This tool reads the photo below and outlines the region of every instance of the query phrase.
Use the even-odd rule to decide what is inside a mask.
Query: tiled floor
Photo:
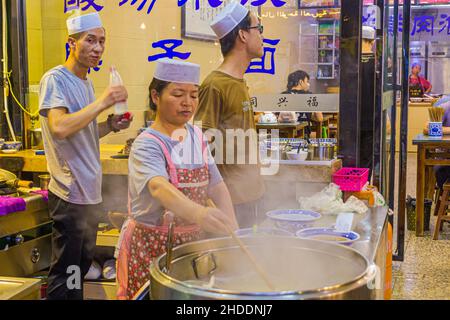
[[[424,237],[416,237],[414,232],[410,231],[406,231],[405,242],[404,262],[394,262],[393,267],[393,299],[450,299],[450,223],[444,223],[444,227],[439,240],[433,240],[431,235],[434,229],[436,218],[432,215],[430,225],[430,231],[426,232]],[[407,193],[415,198],[416,178],[416,154],[411,154],[408,156],[407,185]]]

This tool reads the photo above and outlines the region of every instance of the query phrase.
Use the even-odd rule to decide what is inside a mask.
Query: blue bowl
[[[276,210],[270,211],[266,213],[267,216],[276,226],[278,228],[294,233],[299,230],[311,227],[315,221],[321,218],[321,214],[317,212],[305,210],[293,209],[286,209],[282,210]]]
[[[22,146],[22,142],[18,141],[14,142],[15,141],[6,141],[8,142],[4,142],[2,146],[2,150],[13,150],[11,149],[19,150]]]
[[[275,228],[263,227],[265,228],[258,227],[254,230],[253,228],[249,228],[239,229],[234,232],[238,236],[264,236],[268,235],[283,236],[294,236],[294,234],[285,230]]]
[[[345,245],[350,245],[359,239],[361,237],[358,233],[351,231],[347,233],[343,232],[336,231],[335,229],[329,228],[307,228],[296,232],[296,236],[300,238],[317,240],[321,241],[332,242]]]

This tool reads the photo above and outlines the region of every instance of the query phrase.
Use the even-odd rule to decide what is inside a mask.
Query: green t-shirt
[[[234,204],[248,203],[259,199],[265,191],[263,180],[260,174],[259,157],[257,137],[252,107],[247,85],[243,79],[238,79],[219,71],[213,71],[203,82],[199,90],[199,104],[194,118],[195,124],[201,126],[203,130],[212,129],[217,129],[221,132],[223,139],[222,155],[218,154],[219,149],[215,148],[215,157],[216,163],[229,190]],[[239,133],[235,129],[242,129],[242,138],[245,143],[236,143],[239,139],[232,136]],[[216,142],[216,147],[220,146]]]

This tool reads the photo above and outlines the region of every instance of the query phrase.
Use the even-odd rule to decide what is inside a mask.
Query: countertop
[[[124,147],[123,145],[100,144],[100,158],[103,174],[116,175],[128,175],[128,159],[114,159],[110,157],[119,153]],[[47,172],[47,163],[45,155],[36,155],[34,150],[28,149],[19,151],[13,154],[8,154],[0,153],[0,157],[6,158],[19,157],[24,159],[24,166],[22,171],[27,172]]]
[[[386,207],[373,207],[363,214],[355,214],[352,230],[356,232],[360,235],[360,239],[354,242],[350,247],[358,251],[370,261],[368,262],[374,262],[381,239],[384,226],[387,218],[388,208]],[[322,218],[316,221],[311,227],[330,227],[334,225],[336,220],[337,215],[328,215],[322,214]],[[262,226],[267,226],[271,224],[271,222],[265,221]]]
[[[41,281],[40,279],[24,278],[4,277],[0,276],[0,300],[18,300],[39,299],[40,293],[40,285]]]

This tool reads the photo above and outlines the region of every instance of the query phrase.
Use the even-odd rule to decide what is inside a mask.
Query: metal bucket
[[[151,299],[374,299],[376,290],[371,288],[371,284],[376,274],[376,267],[370,264],[367,259],[354,249],[336,244],[292,237],[274,236],[265,237],[242,237],[241,239],[253,254],[260,265],[268,274],[270,279],[275,286],[276,291],[271,291],[254,270],[251,263],[234,241],[230,238],[212,239],[188,243],[173,249],[170,275],[163,272],[166,261],[166,254],[161,255],[150,266],[151,284]]]
[[[330,144],[321,144],[317,145],[309,145],[308,150],[308,159],[311,160],[318,160],[322,161],[326,160],[330,160],[334,159],[334,154],[335,152],[334,145]]]
[[[39,175],[40,182],[40,186],[41,190],[48,190],[48,186],[50,181],[50,176],[49,174],[45,174],[43,175]]]

